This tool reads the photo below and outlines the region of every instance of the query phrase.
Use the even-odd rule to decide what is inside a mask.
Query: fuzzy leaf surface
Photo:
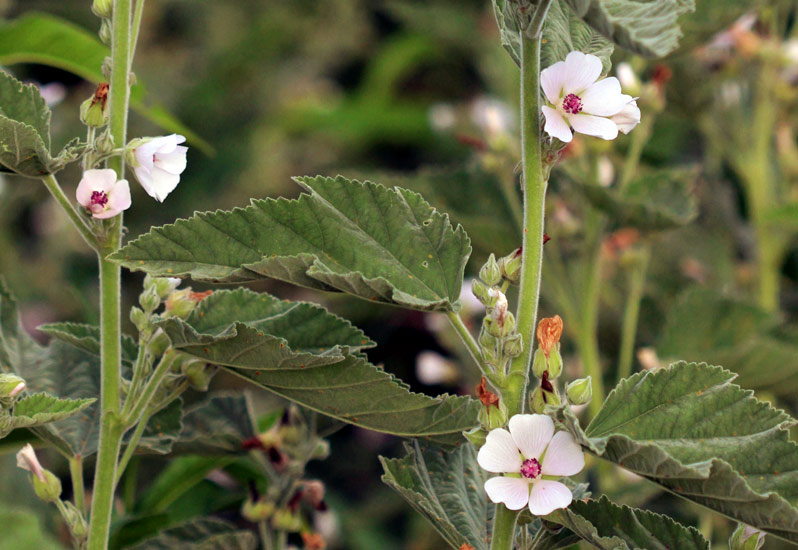
[[[264,388],[321,413],[368,429],[402,436],[422,438],[451,446],[462,440],[461,432],[475,426],[479,404],[468,397],[443,396],[435,398],[410,392],[407,386],[361,356],[357,351],[372,344],[369,340],[346,321],[313,304],[280,301],[273,297],[239,290],[218,292],[202,301],[185,322],[175,318],[165,319],[159,323],[176,349],[222,367]],[[242,295],[251,297],[252,309],[245,311],[246,323],[236,322],[236,309],[227,306],[238,302]]]
[[[11,428],[26,428],[36,426],[55,421],[62,420],[80,412],[96,401],[96,399],[61,399],[45,393],[38,393],[26,396],[16,402],[13,409],[13,415],[11,419]]]
[[[667,368],[639,373],[622,381],[610,394],[599,412],[585,431],[581,429],[575,416],[566,408],[557,409],[556,417],[587,450],[650,480],[677,495],[700,504],[736,520],[790,541],[798,541],[798,444],[790,441],[787,428],[795,422],[785,413],[755,399],[752,393],[732,383],[736,375],[720,367],[691,363],[676,363]]]
[[[581,20],[568,6],[564,0],[553,0],[545,21],[543,36],[544,40],[541,51],[541,68],[545,68],[559,61],[564,61],[570,51],[579,51],[597,56],[602,62],[604,74],[608,73],[611,67],[611,58],[614,48],[613,43]]]
[[[558,510],[547,516],[548,520],[561,524],[580,538],[600,550],[665,550],[669,549],[688,550],[709,550],[709,543],[696,528],[684,526],[666,516],[626,506],[619,506],[610,501],[605,495],[597,500],[575,500],[567,509]]]
[[[239,530],[231,523],[216,519],[208,518],[188,522],[166,530],[154,537],[134,546],[131,550],[173,550],[177,548],[184,550],[257,550],[258,542],[253,532],[246,530]]]
[[[269,277],[314,289],[344,292],[365,299],[421,310],[457,310],[464,268],[471,250],[469,239],[461,227],[454,228],[446,215],[435,210],[420,195],[404,189],[389,189],[379,184],[349,180],[340,176],[335,178],[315,177],[294,178],[306,193],[293,200],[278,199],[254,200],[247,208],[196,214],[193,218],[157,228],[129,243],[110,257],[130,269],[144,271],[157,276],[190,276],[196,280],[215,282],[247,282]]]
[[[248,394],[239,395],[227,394],[214,395],[202,402],[187,409],[182,420],[182,426],[177,449],[184,452],[205,453],[240,453],[243,441],[256,436]]]
[[[38,326],[37,330],[98,357],[100,356],[100,330],[98,326],[71,322],[58,322]],[[122,360],[130,365],[135,362],[138,350],[135,340],[127,335],[122,335]]]
[[[483,488],[486,477],[476,461],[476,453],[472,445],[463,445],[455,451],[445,452],[438,448],[423,446],[417,442],[405,445],[407,455],[399,459],[380,458],[384,471],[382,481],[396,491],[415,509],[431,522],[434,527],[452,548],[458,548],[467,543],[478,550],[488,550],[486,526],[488,522],[489,504]]]
[[[677,21],[681,15],[695,10],[695,0],[562,0],[583,20],[595,30],[621,47],[647,57],[663,57],[676,49],[682,34]]]

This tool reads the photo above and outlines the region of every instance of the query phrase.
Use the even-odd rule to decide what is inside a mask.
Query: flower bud
[[[479,416],[480,423],[483,428],[489,431],[496,428],[500,428],[506,425],[508,418],[508,412],[507,408],[501,400],[497,400],[499,401],[494,405],[483,407],[480,409]]]
[[[78,541],[85,539],[88,533],[88,528],[86,520],[77,508],[69,501],[65,501],[62,513],[65,523],[66,523],[73,538]]]
[[[566,385],[566,396],[569,403],[573,405],[584,405],[589,403],[592,399],[592,377],[590,376],[585,378],[574,380]]]
[[[139,302],[144,311],[151,314],[154,311],[160,306],[161,300],[156,289],[153,287],[145,289],[139,296]]]
[[[165,309],[165,315],[177,317],[183,319],[187,318],[197,305],[197,302],[190,297],[192,293],[190,287],[182,290],[177,290],[171,293],[166,300]]]
[[[538,378],[542,378],[544,373],[548,370],[548,362],[542,350],[539,348],[534,352],[533,365],[533,374]]]
[[[742,524],[738,524],[729,541],[729,546],[730,550],[759,550],[763,545],[765,541],[765,533],[747,525]]]
[[[276,506],[271,502],[262,497],[254,500],[250,496],[244,503],[241,510],[242,517],[251,522],[256,523],[266,520],[272,516]]]
[[[148,315],[141,309],[137,307],[132,307],[130,313],[130,320],[136,327],[139,332],[144,332],[150,328],[150,319]]]
[[[11,408],[21,394],[26,388],[26,383],[22,378],[13,374],[0,374],[0,405],[4,408]]]
[[[505,294],[496,288],[491,288],[489,291],[489,296],[495,301],[491,313],[492,318],[497,321],[499,325],[503,326],[508,313],[508,302]]]
[[[289,532],[298,532],[301,528],[301,518],[298,512],[294,512],[287,508],[282,508],[277,510],[272,517],[272,525],[274,529]]]
[[[563,366],[563,362],[562,357],[560,353],[560,347],[558,342],[553,348],[548,359],[548,371],[550,379],[555,379],[560,376]]]
[[[512,358],[520,356],[523,351],[523,340],[521,334],[515,334],[506,340],[504,344],[504,351],[508,356]]]
[[[101,26],[98,34],[101,41],[105,44],[110,46],[112,41],[112,28],[110,19],[104,18],[101,22]]]
[[[540,349],[542,349],[544,355],[548,358],[552,349],[560,340],[563,329],[563,322],[558,314],[551,318],[544,318],[539,322],[536,333]]]
[[[488,307],[492,307],[495,302],[493,298],[489,294],[489,290],[487,286],[479,280],[476,279],[472,281],[472,292],[474,295],[480,302]]]
[[[464,437],[472,443],[476,447],[480,448],[485,444],[487,435],[488,432],[480,426],[472,429],[466,432],[463,432]]]
[[[499,260],[499,264],[503,278],[512,283],[518,283],[520,279],[522,262],[522,249],[518,248],[517,250]]]
[[[483,325],[483,327],[478,338],[478,342],[481,347],[492,350],[495,349],[498,342],[498,339],[487,331]]]
[[[145,290],[153,288],[161,300],[165,299],[181,284],[182,279],[178,278],[158,277],[154,277],[147,273],[143,285]]]
[[[157,329],[148,345],[148,350],[151,355],[158,357],[164,354],[170,345],[170,341],[168,337],[161,329]]]
[[[560,398],[555,389],[551,391],[545,390],[539,386],[530,395],[529,401],[530,407],[533,413],[543,414],[547,406],[558,406],[561,402]]]
[[[35,494],[41,499],[46,502],[56,502],[60,498],[62,491],[62,487],[60,479],[51,472],[47,470],[43,470],[44,480],[40,480],[38,477],[34,476],[32,478]]]
[[[328,458],[330,454],[330,446],[328,442],[323,439],[319,439],[317,442],[315,447],[311,454],[311,459],[316,460],[324,460]]]
[[[94,15],[98,17],[109,19],[112,17],[113,0],[93,0],[91,10]]]
[[[480,279],[489,286],[494,286],[500,284],[502,277],[501,270],[495,258],[494,254],[490,254],[489,259],[480,270],[479,275]]]
[[[193,389],[200,391],[207,391],[211,380],[218,370],[218,367],[208,364],[203,361],[190,361],[182,365],[182,372]]]

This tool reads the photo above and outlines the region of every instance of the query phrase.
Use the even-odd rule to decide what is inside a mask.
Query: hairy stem
[[[83,459],[79,456],[74,456],[69,459],[70,472],[73,488],[75,506],[80,512],[80,513],[85,515],[86,511],[85,492],[83,470]]]
[[[99,250],[101,319],[101,426],[91,511],[91,519],[87,546],[88,550],[103,550],[107,548],[117,476],[117,463],[124,431],[120,422],[121,342],[121,271],[119,266],[106,260],[106,256],[120,247],[123,223],[121,214],[104,222],[105,234]],[[109,127],[116,148],[124,147],[126,140],[129,101],[131,10],[131,0],[114,0],[112,23],[111,73],[109,94],[110,110]],[[124,156],[111,158],[108,163],[120,178],[124,178]]]
[[[67,197],[59,185],[56,179],[53,175],[48,175],[42,178],[45,186],[68,217],[73,226],[80,234],[90,247],[96,251],[98,248],[98,241],[92,228],[84,217],[83,218]]]
[[[650,245],[646,243],[640,252],[640,256],[632,267],[628,277],[628,293],[623,317],[618,369],[618,380],[625,378],[631,375],[636,336],[641,302],[643,295],[651,249]]]
[[[177,359],[177,354],[174,352],[167,352],[161,359],[149,380],[142,391],[141,395],[137,398],[134,406],[123,416],[123,420],[126,426],[132,426],[142,418],[145,412],[149,407],[153,398],[161,383],[169,372],[172,366]]]
[[[490,549],[493,550],[512,550],[514,547],[514,538],[516,527],[516,522],[519,512],[509,510],[502,504],[497,504],[495,510],[493,532]]]
[[[466,347],[483,374],[486,373],[481,358],[481,353],[479,345],[468,328],[463,321],[459,314],[452,312],[447,312],[446,314],[451,324]]]
[[[152,415],[148,413],[144,415],[133,433],[119,462],[117,470],[117,482],[118,484],[127,467],[134,455],[143,434]]]

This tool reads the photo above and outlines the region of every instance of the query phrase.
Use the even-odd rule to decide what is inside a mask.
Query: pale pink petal
[[[85,208],[90,208],[91,204],[91,198],[92,192],[96,190],[93,188],[91,178],[87,177],[84,175],[78,185],[76,192],[76,198],[78,203]]]
[[[511,510],[519,510],[525,507],[529,501],[530,490],[529,492],[530,483],[527,479],[498,476],[490,479],[485,482],[484,488],[490,500],[494,503],[504,503],[507,508]]]
[[[616,138],[618,134],[618,127],[611,119],[585,114],[578,114],[576,115],[568,115],[567,119],[575,131],[584,134],[599,137],[606,140],[611,140]]]
[[[509,422],[509,430],[515,443],[525,458],[530,459],[530,458],[539,459],[554,435],[554,424],[551,418],[545,415],[539,414],[520,414],[512,417]]]
[[[137,162],[140,166],[139,167],[147,170],[151,170],[153,166],[155,152],[156,153],[160,146],[159,138],[154,138],[153,140],[142,144],[135,149],[134,154]]]
[[[529,499],[529,509],[532,514],[538,516],[545,516],[557,509],[568,507],[573,499],[571,491],[563,484],[557,481],[539,480],[533,481],[531,493]]]
[[[585,463],[584,454],[581,448],[574,440],[570,433],[564,431],[560,431],[555,434],[547,448],[541,465],[541,470],[543,475],[559,476],[571,476],[580,472],[584,467]]]
[[[544,130],[551,136],[558,139],[563,142],[568,144],[572,139],[572,133],[567,122],[565,120],[557,111],[547,106],[543,106],[542,109],[545,119],[545,123]]]
[[[17,462],[17,466],[22,469],[30,472],[40,479],[42,482],[46,481],[41,464],[39,462],[32,445],[27,444],[16,454]]]
[[[160,153],[156,153],[154,164],[158,167],[173,174],[179,175],[184,171],[187,165],[186,153],[188,149],[188,147],[176,146],[173,151],[167,154]]]
[[[518,473],[522,464],[521,456],[518,448],[509,432],[501,428],[498,428],[490,431],[486,439],[486,443],[479,451],[477,457],[478,464],[484,469],[490,472],[497,473]]]
[[[107,193],[113,188],[117,180],[117,173],[112,169],[101,169],[99,170],[91,170],[86,172],[91,172],[96,173],[95,178],[97,185],[95,186],[97,191],[103,191]]]
[[[574,51],[569,53],[565,60],[565,76],[563,82],[563,94],[573,93],[579,95],[594,82],[598,79],[602,71],[602,64],[600,59],[594,55],[582,53],[578,51]]]
[[[635,100],[631,100],[620,112],[610,117],[610,118],[617,126],[619,130],[625,134],[628,134],[640,122],[641,114],[639,107],[637,105]]]
[[[580,96],[582,103],[582,113],[604,116],[608,116],[616,114],[620,111],[632,100],[631,96],[625,95],[621,93],[621,87],[617,78],[613,77],[608,77],[593,84]]]
[[[541,71],[540,76],[541,86],[548,101],[553,104],[557,104],[561,100],[563,84],[567,73],[566,65],[564,61],[560,61]]]
[[[119,180],[109,195],[109,207],[118,211],[119,212],[123,211],[129,208],[132,204],[129,183],[125,180]]]
[[[155,166],[152,172],[152,196],[161,203],[179,184],[180,179],[179,175],[172,174]]]

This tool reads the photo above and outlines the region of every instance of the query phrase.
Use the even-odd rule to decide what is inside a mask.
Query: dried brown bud
[[[563,321],[558,314],[551,318],[543,318],[539,323],[537,329],[537,337],[540,348],[544,354],[548,359],[553,348],[560,340],[563,329]]]
[[[485,377],[482,377],[480,384],[476,386],[475,391],[476,395],[485,407],[488,408],[492,405],[498,408],[499,406],[499,397],[495,394],[486,389],[486,381]]]

